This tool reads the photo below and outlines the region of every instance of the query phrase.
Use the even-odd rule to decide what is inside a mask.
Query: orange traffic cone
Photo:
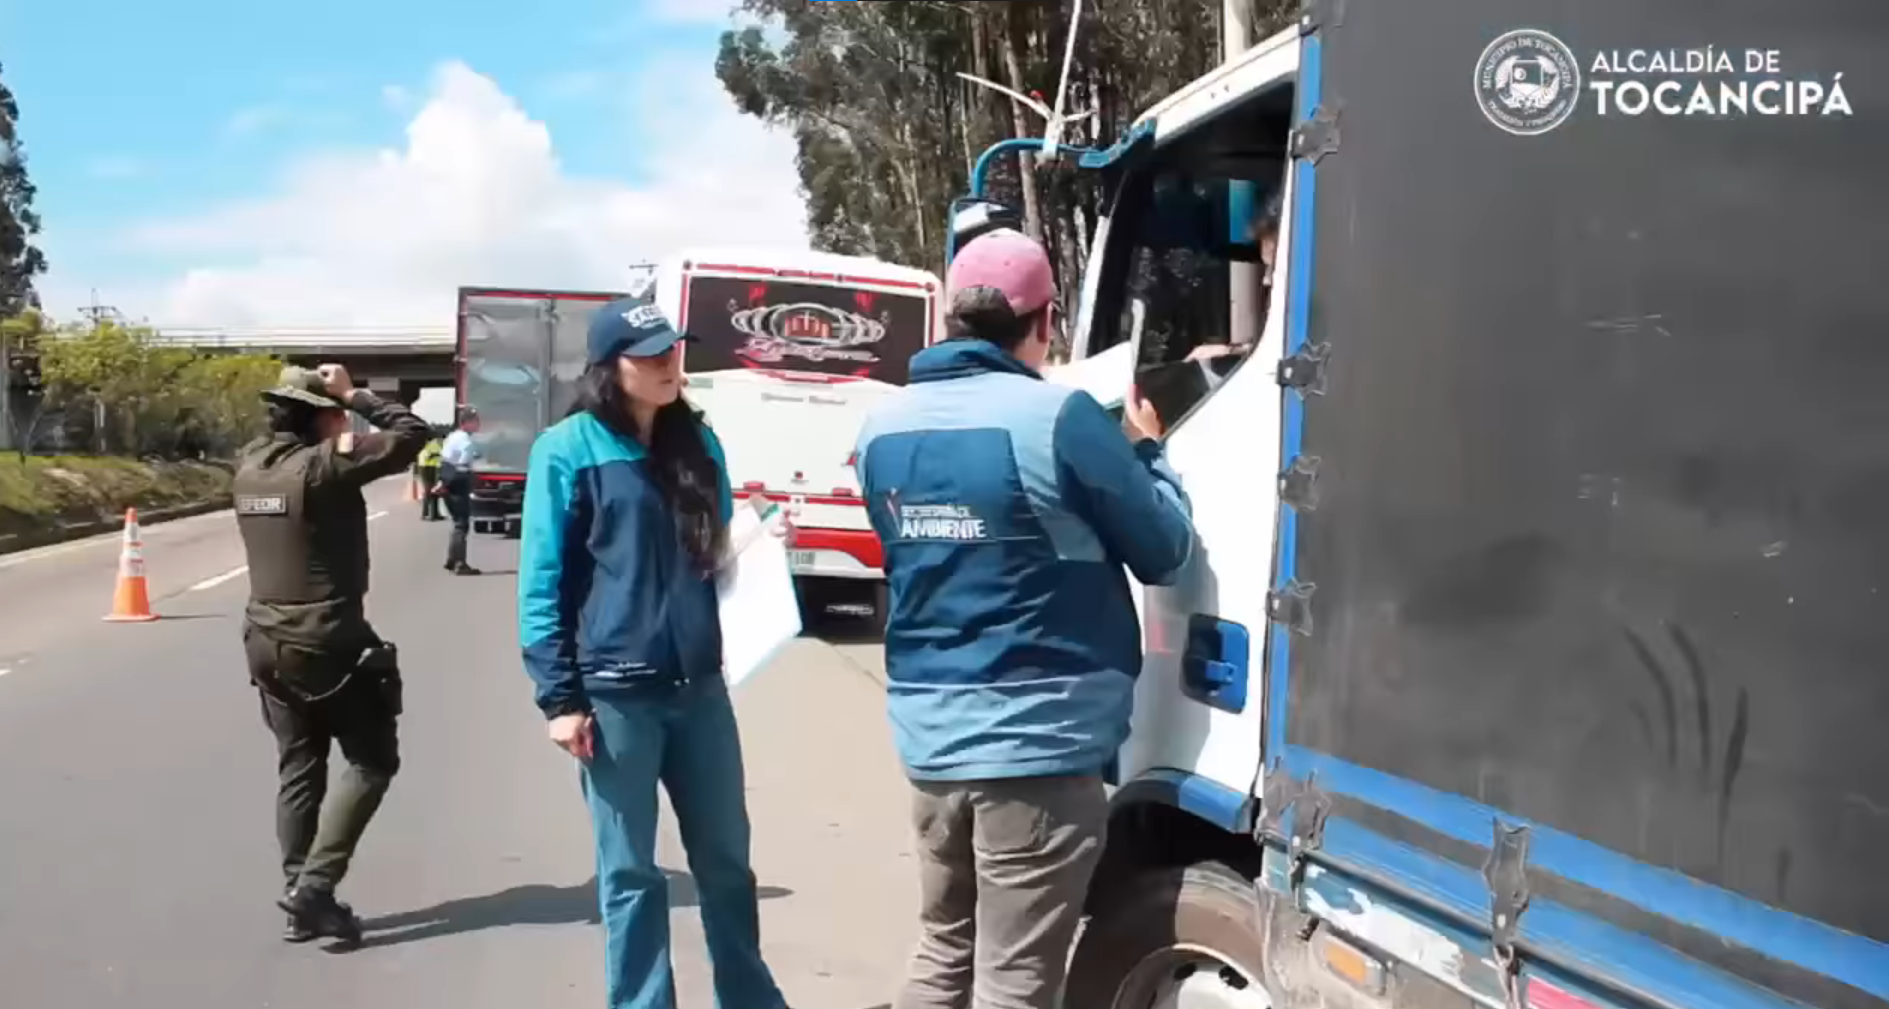
[[[405,499],[408,503],[415,503],[423,500],[420,483],[417,479],[410,479]]]
[[[149,598],[139,525],[135,508],[129,508],[125,520],[124,537],[112,611],[104,619],[110,622],[148,622],[158,619],[151,609]]]

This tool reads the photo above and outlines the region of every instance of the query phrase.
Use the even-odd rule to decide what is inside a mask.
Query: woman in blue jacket
[[[602,915],[607,935],[607,990],[610,1009],[674,1009],[666,879],[655,861],[659,781],[669,793],[697,889],[720,1009],[783,1009],[783,998],[760,953],[756,881],[750,865],[750,832],[737,727],[724,678],[714,576],[726,551],[733,504],[721,445],[681,395],[680,335],[653,305],[626,299],[600,309],[589,330],[589,366],[575,411],[537,439],[530,456],[523,518],[519,615],[524,661],[554,742],[582,762],[582,783],[593,821]]]

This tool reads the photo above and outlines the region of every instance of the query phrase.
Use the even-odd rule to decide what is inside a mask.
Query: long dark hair
[[[726,544],[727,530],[720,502],[720,472],[708,450],[699,415],[681,396],[655,413],[647,442],[649,475],[672,514],[682,543],[705,573],[715,570]],[[579,383],[577,399],[570,413],[587,412],[622,438],[641,442],[628,397],[621,387],[615,362],[588,367]]]

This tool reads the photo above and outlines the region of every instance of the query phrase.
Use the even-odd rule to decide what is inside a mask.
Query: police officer
[[[243,449],[233,486],[237,518],[247,554],[251,591],[242,634],[250,675],[260,695],[263,718],[277,740],[279,776],[276,822],[286,886],[278,904],[290,917],[285,939],[337,938],[347,947],[360,942],[360,921],[334,896],[356,848],[399,766],[396,721],[401,709],[399,673],[393,646],[380,640],[364,616],[370,562],[363,488],[374,480],[402,473],[415,461],[430,435],[427,423],[403,407],[356,388],[342,366],[325,365],[315,371],[286,367],[277,387],[264,393],[272,432]],[[329,744],[338,743],[348,766],[334,795],[327,795]],[[354,435],[349,411],[364,417],[381,432]]]
[[[435,436],[428,441],[418,458],[416,472],[420,485],[422,500],[422,520],[428,522],[441,520],[441,498],[438,485],[443,446],[441,437]]]

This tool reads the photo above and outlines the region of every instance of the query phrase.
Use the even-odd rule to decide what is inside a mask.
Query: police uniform
[[[438,437],[429,440],[418,457],[417,474],[421,485],[422,499],[422,521],[437,521],[442,518],[440,496],[436,493],[442,456],[442,442]]]
[[[399,766],[396,723],[400,710],[400,680],[393,647],[379,639],[363,611],[369,576],[367,510],[362,491],[369,482],[407,470],[431,436],[427,423],[406,409],[357,388],[345,404],[329,395],[318,373],[287,367],[277,388],[263,394],[266,399],[356,412],[381,431],[312,443],[285,433],[262,438],[243,449],[233,486],[237,519],[247,555],[250,587],[243,636],[250,676],[260,695],[262,714],[278,743],[279,781],[276,820],[286,886],[281,905],[291,915],[290,940],[326,935],[359,940],[359,922],[332,894]],[[334,795],[328,795],[327,761],[331,742],[338,743],[348,764]]]

